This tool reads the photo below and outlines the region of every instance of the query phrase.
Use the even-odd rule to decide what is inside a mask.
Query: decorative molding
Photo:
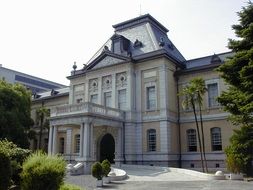
[[[103,91],[110,90],[112,89],[112,76],[110,75],[108,76],[104,76],[102,79],[102,87]]]
[[[89,80],[89,92],[93,92],[94,93],[98,91],[98,78],[94,79]]]
[[[127,85],[127,73],[125,72],[121,72],[123,73],[117,73],[116,76],[116,84],[117,88],[120,88],[128,86]]]

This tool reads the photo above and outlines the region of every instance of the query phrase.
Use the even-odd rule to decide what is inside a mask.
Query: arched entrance
[[[100,162],[101,162],[106,159],[107,159],[111,162],[109,163],[114,163],[115,153],[115,142],[113,136],[110,134],[105,134],[102,138],[100,142],[100,160],[99,158]]]

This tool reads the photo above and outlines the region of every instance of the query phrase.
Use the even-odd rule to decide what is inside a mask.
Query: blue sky
[[[91,1],[79,0],[0,0],[0,63],[5,67],[53,81],[68,85],[69,83],[66,78],[70,73],[74,60],[79,68],[91,58],[95,53],[107,40],[114,33],[112,25],[116,24],[143,14],[149,13],[167,28],[169,29],[168,36],[173,42],[186,59],[190,59],[222,52],[229,51],[226,46],[229,38],[235,38],[234,32],[231,29],[231,25],[238,23],[238,17],[236,13],[241,10],[241,7],[247,5],[247,1],[243,0],[127,0],[108,0],[104,1],[94,0]]]

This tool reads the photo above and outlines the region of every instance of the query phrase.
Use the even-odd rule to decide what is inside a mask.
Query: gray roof
[[[119,54],[123,56],[129,56],[133,60],[138,57],[144,54],[148,56],[148,54],[159,50],[165,50],[166,54],[173,60],[178,63],[186,61],[182,54],[178,50],[168,37],[167,35],[168,29],[166,28],[149,14],[148,14],[114,25],[115,31],[114,35],[109,39],[106,42],[95,54],[87,63],[86,65],[93,64],[96,59],[102,54],[105,48],[109,51],[115,54]],[[116,51],[113,43],[113,38],[116,36],[121,36],[129,42],[128,52]],[[101,67],[106,66],[103,61],[103,66],[98,66]],[[95,64],[100,64],[99,62]]]
[[[234,54],[231,52],[226,52],[224,53],[216,54],[208,56],[198,58],[190,60],[188,60],[185,62],[186,70],[189,69],[197,68],[210,65],[214,63],[219,63],[220,60],[220,64],[224,62],[226,59],[227,58],[232,56]]]
[[[40,100],[45,99],[56,97],[67,95],[68,95],[70,90],[69,87],[64,87],[66,88],[61,88],[56,90],[52,89],[52,90],[41,93],[34,94],[32,98],[32,101],[36,101]]]

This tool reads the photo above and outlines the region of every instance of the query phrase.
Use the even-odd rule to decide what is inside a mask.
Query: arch
[[[99,146],[99,156],[98,160],[101,162],[106,159],[108,159],[110,163],[114,163],[115,155],[115,141],[112,135],[108,133],[104,135],[103,135],[100,141]]]

